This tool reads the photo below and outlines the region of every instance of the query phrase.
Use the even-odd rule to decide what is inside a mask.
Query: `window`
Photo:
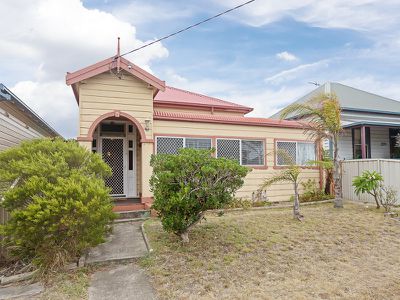
[[[186,148],[203,149],[211,149],[211,139],[205,138],[186,138],[185,141],[185,146]]]
[[[101,131],[101,136],[125,136],[125,124],[115,123],[101,123],[100,128],[101,128],[100,133]]]
[[[390,145],[390,158],[395,159],[399,159],[400,157],[400,129],[396,128],[391,128],[389,129]]]
[[[229,139],[217,139],[217,157],[223,157],[235,160],[244,165],[255,166],[264,165],[264,145],[263,141],[251,140]]]
[[[315,148],[315,144],[308,142],[284,141],[277,141],[276,146],[276,163],[281,166],[285,165],[289,165],[290,163],[294,163],[302,166],[307,165],[308,161],[316,159]],[[286,154],[281,153],[283,150]]]
[[[241,151],[242,155],[242,165],[264,165],[264,146],[262,141],[242,140],[241,143],[242,143],[242,147]]]
[[[156,149],[158,154],[178,154],[179,149],[183,148],[184,144],[184,139],[182,138],[168,137],[157,137],[157,145]]]
[[[361,128],[353,128],[352,130],[352,134],[353,154],[353,159],[361,159],[362,157],[362,150],[361,143],[362,145],[361,138]],[[365,136],[366,158],[371,158],[370,136],[370,129],[369,127],[365,127]]]
[[[196,138],[174,137],[156,137],[157,145],[156,149],[158,154],[177,154],[179,150],[184,147],[188,148],[201,149],[211,149],[211,138]]]
[[[226,139],[217,139],[217,157],[223,157],[234,160],[240,163],[240,140]]]

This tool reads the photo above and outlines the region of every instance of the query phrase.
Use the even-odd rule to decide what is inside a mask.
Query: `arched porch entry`
[[[145,131],[139,122],[129,114],[117,111],[114,111],[103,115],[99,117],[93,122],[88,131],[87,138],[91,140],[91,150],[101,155],[103,159],[112,169],[112,176],[106,179],[106,184],[111,190],[111,195],[116,198],[142,198],[142,158],[141,143],[146,140]]]

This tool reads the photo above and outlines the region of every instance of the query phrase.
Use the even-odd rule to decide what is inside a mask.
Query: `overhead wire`
[[[223,15],[231,12],[249,4],[256,1],[257,0],[250,0],[234,7],[217,14],[211,17],[205,19],[182,29],[164,36],[153,41],[143,45],[139,47],[119,55],[121,57],[140,50],[154,44],[162,41],[186,31],[205,23],[219,17]]]

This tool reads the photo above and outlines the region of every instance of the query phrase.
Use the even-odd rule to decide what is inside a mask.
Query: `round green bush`
[[[3,192],[4,201],[0,204],[11,214],[10,220],[4,225],[0,227],[1,233],[4,237],[3,243],[13,258],[32,261],[44,269],[62,267],[66,262],[74,260],[90,247],[94,246],[104,241],[104,237],[108,229],[108,225],[113,219],[112,204],[109,194],[109,189],[105,186],[103,178],[112,174],[108,165],[104,163],[98,154],[94,154],[81,147],[74,141],[65,141],[61,139],[39,139],[25,142],[19,146],[0,153],[0,181],[11,183],[17,181],[16,187]]]

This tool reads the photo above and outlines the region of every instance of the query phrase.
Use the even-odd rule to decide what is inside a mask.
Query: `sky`
[[[312,0],[287,0],[283,1],[257,0],[243,8],[164,41],[125,57],[165,81],[168,85],[197,92],[254,107],[254,111],[249,115],[267,117],[316,87],[308,82],[322,83],[329,81],[338,82],[400,101],[400,33],[400,0],[375,1],[371,0],[332,0],[328,1]],[[121,37],[121,52],[127,51],[246,1],[243,0],[117,0],[2,0],[0,28],[0,80],[64,137],[69,138],[76,137],[78,132],[78,108],[70,87],[65,84],[65,73],[75,71],[116,54],[117,36]]]

